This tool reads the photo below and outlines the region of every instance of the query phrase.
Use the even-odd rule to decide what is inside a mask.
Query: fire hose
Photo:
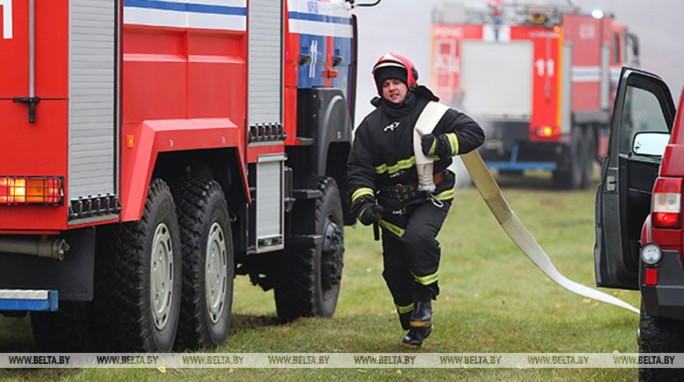
[[[512,210],[506,201],[501,190],[476,150],[460,156],[472,179],[475,186],[490,210],[500,225],[511,239],[530,260],[550,279],[571,292],[588,298],[617,306],[639,314],[639,310],[622,300],[610,295],[570,280],[559,272],[543,249]],[[426,163],[426,158],[415,143],[423,135],[431,132],[449,107],[435,102],[430,102],[421,114],[416,124],[414,138],[416,163]],[[431,171],[433,166],[418,166],[419,174],[419,179],[432,177],[421,177],[421,171]]]
[[[626,302],[615,297],[575,282],[562,275],[555,267],[545,252],[508,205],[500,189],[485,165],[478,152],[474,151],[461,156],[464,164],[471,176],[476,187],[490,210],[506,233],[521,250],[545,275],[565,289],[582,296],[618,306],[638,314],[639,310]]]

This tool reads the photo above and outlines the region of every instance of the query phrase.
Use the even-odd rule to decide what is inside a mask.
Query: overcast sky
[[[355,9],[359,24],[359,61],[356,124],[373,108],[368,102],[376,93],[370,71],[376,60],[385,52],[391,50],[409,56],[417,67],[420,74],[419,82],[429,85],[430,71],[430,50],[431,13],[433,8],[444,1],[472,3],[478,0],[383,0],[378,6],[370,8],[359,7]],[[639,36],[641,47],[641,68],[659,74],[669,85],[674,94],[674,98],[678,100],[684,81],[684,44],[675,42],[680,39],[684,39],[684,23],[680,20],[684,12],[684,1],[678,0],[574,0],[578,5],[587,10],[598,8],[614,13],[617,20],[627,25],[629,29]],[[372,0],[355,0],[368,3]]]

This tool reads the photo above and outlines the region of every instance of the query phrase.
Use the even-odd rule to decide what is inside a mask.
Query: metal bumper
[[[0,311],[58,311],[58,291],[54,290],[28,290],[6,289],[0,289]]]
[[[640,268],[640,283],[643,302],[646,312],[649,316],[676,319],[684,319],[684,270],[680,262],[678,251],[663,251],[662,260],[657,264],[658,274],[657,285],[645,285],[645,266],[642,261]]]

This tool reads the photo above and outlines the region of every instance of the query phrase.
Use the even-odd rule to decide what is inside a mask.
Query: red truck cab
[[[612,118],[608,154],[602,161],[601,177],[596,196],[596,243],[594,248],[596,281],[598,286],[613,288],[641,290],[641,316],[638,340],[640,353],[681,353],[684,348],[684,278],[682,242],[684,238],[682,226],[682,185],[684,177],[684,92],[680,98],[679,113],[676,111],[670,91],[662,79],[650,73],[626,67],[621,72]],[[675,369],[640,369],[640,379],[666,380]]]

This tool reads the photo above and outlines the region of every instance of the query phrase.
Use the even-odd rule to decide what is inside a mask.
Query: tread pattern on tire
[[[150,312],[149,290],[145,288],[144,279],[145,262],[149,260],[145,254],[145,234],[152,223],[149,219],[160,198],[167,198],[172,201],[172,195],[166,183],[159,179],[154,179],[150,185],[141,220],[113,226],[109,236],[109,248],[96,258],[96,300],[98,331],[108,350],[123,351],[142,351],[149,352],[168,351],[172,349],[158,349],[153,338],[152,328],[153,324],[148,323]]]
[[[216,346],[207,335],[206,323],[201,306],[205,303],[199,289],[204,287],[201,282],[200,275],[203,271],[201,263],[201,256],[202,240],[207,239],[202,237],[203,217],[207,215],[212,195],[219,195],[224,201],[227,217],[227,206],[222,188],[217,181],[210,180],[188,179],[173,189],[175,200],[177,200],[177,209],[181,235],[183,258],[183,280],[181,302],[181,315],[177,339],[179,348],[191,348]],[[232,297],[232,282],[233,272],[229,272],[229,287],[227,291]],[[230,226],[225,233],[228,244],[232,249]],[[227,260],[230,268],[234,257],[229,252]],[[230,306],[223,308],[228,310],[228,324],[230,321]]]
[[[684,321],[652,317],[646,314],[642,303],[639,331],[639,353],[680,353],[684,352]],[[639,368],[639,381],[684,381],[684,373],[682,369],[662,368]]]

